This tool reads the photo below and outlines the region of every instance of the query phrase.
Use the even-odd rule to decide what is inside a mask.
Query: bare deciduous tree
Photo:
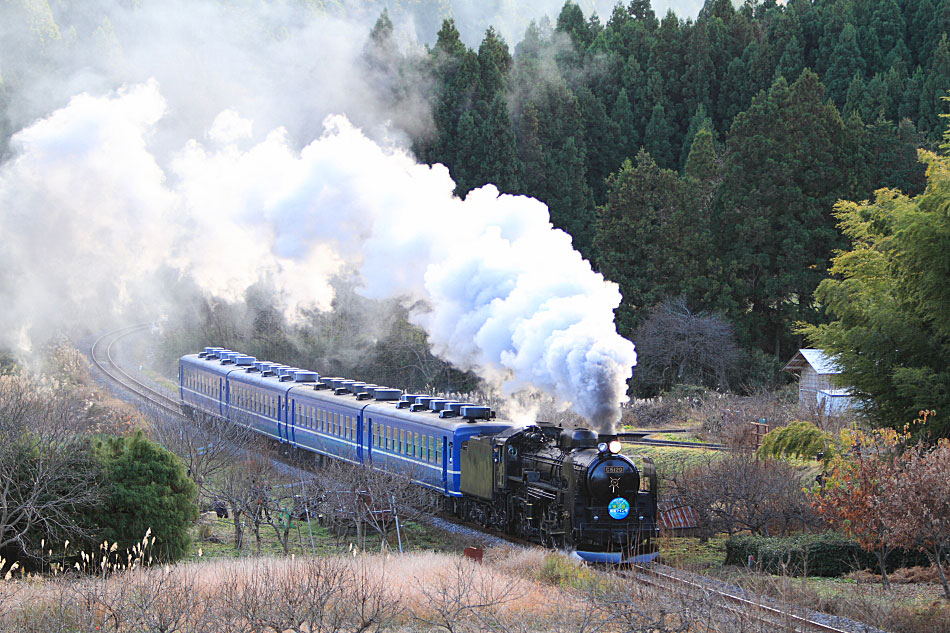
[[[902,461],[900,470],[889,478],[888,485],[884,491],[884,521],[887,540],[899,547],[915,548],[925,553],[937,570],[947,599],[950,599],[950,588],[945,567],[950,548],[950,445],[946,439],[933,448],[918,446],[909,450]]]
[[[701,532],[706,536],[721,532],[730,534],[745,530],[764,535],[774,532],[785,534],[789,529],[814,524],[817,520],[803,491],[799,470],[783,461],[758,459],[750,452],[736,452],[723,456],[707,456],[699,463],[683,463],[665,473],[670,492],[676,496],[682,504],[693,508],[699,518]]]
[[[85,440],[72,431],[84,414],[82,407],[69,393],[35,379],[17,376],[0,377],[0,551],[12,548],[23,554],[41,556],[40,541],[61,543],[68,539],[77,541],[89,534],[82,522],[82,510],[93,507],[101,496],[99,469],[92,458]]]
[[[360,538],[366,529],[371,529],[381,537],[380,549],[388,548],[388,541],[397,521],[412,520],[431,513],[438,505],[438,498],[412,482],[416,474],[411,467],[399,473],[392,473],[368,467],[355,466],[335,460],[327,460],[316,474],[315,484],[321,490],[318,502],[321,514],[332,523],[355,527]],[[362,537],[358,546],[362,547]]]
[[[691,384],[728,389],[728,377],[741,359],[741,352],[736,342],[732,326],[723,318],[712,314],[691,311],[683,298],[666,299],[653,308],[633,337],[638,347],[640,361],[635,377],[637,385],[646,395],[670,388],[673,384]]]
[[[475,629],[484,629],[487,624],[495,619],[493,612],[501,605],[516,600],[522,592],[516,579],[512,579],[499,583],[497,576],[481,573],[478,563],[466,558],[460,558],[450,568],[440,571],[435,578],[415,579],[422,601],[414,606],[413,618],[432,630],[444,630],[450,633],[471,629],[473,624]]]
[[[351,631],[375,631],[389,626],[401,611],[398,601],[391,595],[388,585],[392,581],[376,565],[371,573],[363,560],[347,560],[332,557],[299,559],[278,564],[264,560],[244,569],[231,569],[223,585],[234,588],[220,597],[220,620],[232,625],[245,623],[236,630],[259,631],[290,631],[304,633]]]
[[[187,468],[198,489],[199,498],[207,502],[213,502],[212,481],[238,459],[247,450],[249,444],[256,444],[256,436],[247,428],[201,412],[195,412],[189,417],[158,410],[151,417],[153,422],[151,433],[156,440],[179,457]]]

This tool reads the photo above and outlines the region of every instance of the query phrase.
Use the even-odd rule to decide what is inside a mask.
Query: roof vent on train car
[[[452,401],[441,399],[434,399],[430,401],[428,407],[430,411],[437,412],[442,411],[445,405]]]
[[[358,394],[363,391],[367,383],[363,382],[354,382],[346,386],[352,394]]]
[[[404,394],[400,396],[400,400],[397,405],[397,408],[403,409],[408,408],[415,403],[416,398],[424,396],[426,394]]]
[[[293,381],[295,372],[301,371],[300,368],[290,367],[281,367],[278,371],[279,381]]]
[[[234,358],[234,361],[237,366],[248,367],[252,367],[254,362],[256,361],[256,358],[252,356],[239,355]]]
[[[315,372],[307,371],[297,371],[293,373],[293,378],[294,382],[305,383],[311,383],[316,382],[320,375]]]
[[[452,418],[457,417],[457,413],[449,409],[445,409],[439,412],[439,417],[444,419],[447,418]]]
[[[588,429],[565,429],[560,432],[559,442],[562,450],[567,450],[585,448],[596,448],[598,443],[598,435],[595,431]]]
[[[366,392],[361,392],[356,394],[356,399],[361,401],[362,400],[367,400],[372,399],[373,396],[370,393]]]
[[[437,398],[430,396],[420,396],[415,398],[415,404],[423,406],[423,409],[428,409],[429,403]]]
[[[345,387],[338,387],[333,390],[334,395],[341,395],[350,394],[349,390]]]
[[[376,387],[373,391],[374,398],[379,401],[394,401],[400,398],[401,390],[382,387]]]
[[[339,383],[344,379],[337,377],[325,377],[322,381],[329,389],[333,390],[339,387],[340,385]]]
[[[412,404],[409,408],[411,412],[416,412],[425,411],[427,410],[426,405],[418,403],[416,404]]]
[[[480,419],[488,420],[490,416],[490,408],[485,406],[465,405],[460,408],[460,416],[471,422]]]
[[[369,383],[371,384],[365,384],[360,388],[360,392],[368,393],[372,398],[374,391],[379,385]]]
[[[455,402],[449,402],[444,405],[443,410],[447,410],[452,412],[456,415],[460,415],[461,407],[464,406],[469,406],[469,403]]]
[[[278,368],[276,364],[270,362],[266,362],[261,364],[261,372],[263,377],[275,376]]]
[[[219,354],[221,364],[233,364],[233,358],[241,354],[230,351],[224,351]]]

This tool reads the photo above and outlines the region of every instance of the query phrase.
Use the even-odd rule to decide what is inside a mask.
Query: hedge
[[[875,553],[862,550],[857,543],[834,533],[808,534],[787,537],[766,537],[746,535],[733,535],[726,542],[726,564],[747,566],[750,554],[754,558],[753,567],[758,570],[779,574],[831,577],[841,576],[857,569],[868,569],[877,574],[880,570]],[[898,568],[918,566],[928,566],[929,562],[924,554],[918,551],[896,550],[888,554],[887,567],[890,572]]]

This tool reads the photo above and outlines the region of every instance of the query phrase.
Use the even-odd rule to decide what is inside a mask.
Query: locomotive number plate
[[[624,472],[624,467],[620,466],[604,466],[604,472],[608,474],[618,474]]]

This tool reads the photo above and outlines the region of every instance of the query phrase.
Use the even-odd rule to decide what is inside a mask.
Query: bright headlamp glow
[[[620,453],[621,449],[621,444],[618,440],[614,440],[610,442],[608,447],[610,452],[615,454]]]
[[[597,449],[601,452],[606,452],[608,449],[608,444],[606,443],[599,443]]]

